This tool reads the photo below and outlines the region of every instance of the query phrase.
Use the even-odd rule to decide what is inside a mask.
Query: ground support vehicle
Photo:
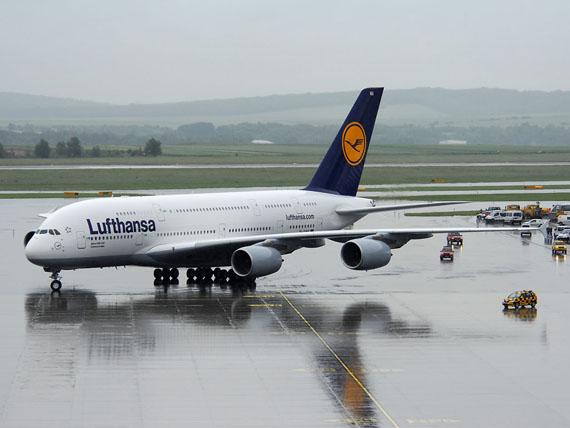
[[[561,236],[563,235],[567,235],[570,230],[570,226],[556,226],[553,230],[553,237],[555,240],[562,239]]]
[[[453,245],[462,246],[463,244],[463,239],[462,235],[458,232],[449,232],[447,236],[447,245]]]
[[[554,222],[558,222],[558,217],[561,215],[568,215],[569,212],[570,214],[570,205],[568,205],[554,204],[548,215],[549,219]]]
[[[504,215],[503,220],[504,224],[521,224],[523,220],[523,215],[522,211],[518,210],[511,210],[503,213]]]
[[[538,219],[542,218],[542,208],[537,204],[529,204],[522,209],[523,213],[523,216],[525,220],[532,219]]]
[[[553,242],[552,247],[552,255],[562,254],[566,255],[567,253],[567,244],[563,241],[558,239]]]
[[[506,214],[502,211],[492,211],[484,219],[486,224],[490,224],[494,223],[503,222],[505,215]]]
[[[489,207],[486,209],[481,211],[477,216],[480,220],[485,220],[485,219],[491,212],[496,211],[501,211],[501,208],[499,207]]]
[[[444,246],[440,252],[440,261],[449,260],[449,261],[453,261],[454,257],[454,253],[453,249],[451,245],[446,245],[448,246]]]
[[[544,223],[545,222],[541,219],[532,219],[532,220],[522,223],[521,227],[524,228],[530,228],[541,227]],[[530,236],[532,235],[532,231],[528,230],[530,231],[522,231],[520,232],[520,236]]]
[[[521,307],[529,306],[533,309],[537,303],[537,297],[535,292],[531,290],[523,290],[521,291],[516,291],[512,293],[503,300],[503,305],[504,309],[508,309],[510,307],[514,307],[514,309],[518,309]]]

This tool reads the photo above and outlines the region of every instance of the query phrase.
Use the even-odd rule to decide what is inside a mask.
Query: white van
[[[485,222],[488,223],[492,223],[501,222],[504,220],[505,212],[504,212],[497,210],[498,211],[493,211],[488,214],[485,218]]]
[[[523,215],[522,211],[506,211],[502,214],[504,214],[504,224],[521,224],[523,220]]]
[[[557,218],[557,223],[560,225],[565,225],[570,226],[570,216],[568,215],[559,215]]]

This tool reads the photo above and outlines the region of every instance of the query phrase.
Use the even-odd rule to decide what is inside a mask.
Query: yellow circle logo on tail
[[[342,135],[342,147],[344,156],[346,160],[350,165],[355,166],[359,165],[364,158],[366,152],[367,144],[365,131],[360,123],[356,122],[350,122],[345,128]]]

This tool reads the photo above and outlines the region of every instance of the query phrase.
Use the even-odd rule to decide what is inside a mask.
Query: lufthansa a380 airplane
[[[382,94],[384,88],[367,88],[361,92],[308,186],[300,190],[274,190],[264,191],[111,198],[80,201],[43,215],[46,219],[37,230],[26,234],[25,253],[28,260],[52,274],[51,289],[61,289],[60,270],[133,265],[154,267],[154,278],[165,284],[178,280],[179,268],[188,268],[187,275],[190,280],[219,279],[254,278],[278,272],[282,264],[282,256],[301,248],[316,248],[324,245],[326,238],[343,243],[339,257],[348,269],[367,270],[383,267],[390,262],[392,249],[401,247],[410,240],[431,237],[433,233],[485,231],[477,228],[374,229],[366,230],[347,229],[369,213],[448,204],[444,203],[421,203],[375,207],[373,200],[356,197]],[[504,228],[500,230],[519,230],[515,228]],[[219,267],[231,267],[229,272]]]

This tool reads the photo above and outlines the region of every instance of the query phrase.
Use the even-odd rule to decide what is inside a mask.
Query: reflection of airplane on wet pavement
[[[310,367],[301,372],[295,369],[287,376],[301,376],[305,373],[315,377],[323,391],[342,413],[344,419],[359,420],[359,426],[367,426],[366,421],[373,421],[378,417],[374,405],[368,396],[343,367],[300,320],[298,314],[276,293],[256,296],[239,289],[228,290],[207,287],[200,289],[181,289],[173,293],[158,293],[153,296],[132,296],[122,303],[106,302],[94,293],[86,291],[71,291],[61,294],[32,293],[27,295],[25,304],[28,323],[28,335],[46,338],[45,342],[39,349],[48,354],[52,348],[59,352],[67,346],[76,348],[76,334],[65,334],[66,325],[73,332],[81,331],[82,341],[92,362],[137,358],[136,353],[169,353],[173,349],[199,354],[204,352],[200,346],[212,347],[212,341],[201,342],[200,338],[211,336],[238,337],[249,348],[257,350],[267,346],[276,347],[281,355],[288,354],[282,347],[294,349],[294,353],[304,350],[308,350],[307,362]],[[295,296],[294,300],[314,329],[322,333],[335,353],[363,384],[369,375],[386,375],[367,371],[362,362],[359,340],[361,333],[369,337],[393,336],[400,338],[406,336],[424,338],[431,335],[430,327],[420,321],[407,321],[393,315],[389,307],[383,303],[357,303],[338,307],[334,304],[312,305],[313,299]],[[236,352],[234,340],[229,340],[228,349],[217,349],[222,354],[229,352],[228,362]],[[174,328],[173,323],[181,323],[185,328]],[[284,342],[284,335],[291,338]],[[49,332],[58,332],[54,337]]]
[[[61,270],[132,265],[154,267],[154,276],[164,284],[177,280],[180,267],[188,268],[187,277],[198,282],[214,277],[219,281],[250,279],[275,273],[282,267],[282,256],[301,248],[316,248],[325,245],[325,238],[343,243],[340,256],[345,266],[355,270],[371,270],[388,265],[392,255],[391,250],[401,247],[411,240],[429,238],[432,234],[456,231],[482,232],[489,229],[471,228],[349,229],[355,222],[372,213],[451,204],[455,202],[413,203],[402,205],[376,206],[372,199],[356,197],[382,94],[384,88],[368,88],[361,92],[309,184],[303,190],[284,190],[92,199],[71,204],[43,215],[46,219],[37,230],[27,233],[25,240],[25,252],[28,259],[52,274],[51,288],[57,291],[62,286],[59,275]],[[219,269],[231,266],[231,270]],[[520,230],[514,228],[500,230]]]

